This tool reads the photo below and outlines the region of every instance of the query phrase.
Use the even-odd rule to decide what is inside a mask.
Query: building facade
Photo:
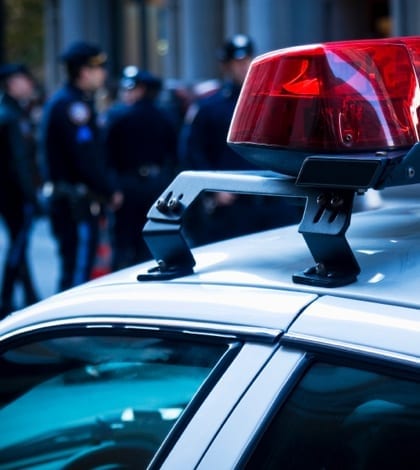
[[[333,40],[402,35],[420,34],[420,2],[416,0],[45,0],[45,28],[46,32],[45,53],[46,62],[45,78],[48,91],[54,89],[60,80],[61,71],[56,59],[61,49],[74,39],[84,39],[98,43],[109,52],[111,73],[117,77],[122,67],[128,64],[135,64],[158,74],[167,79],[174,79],[189,83],[218,77],[219,73],[215,52],[226,37],[234,33],[248,33],[255,39],[258,53],[293,45]]]

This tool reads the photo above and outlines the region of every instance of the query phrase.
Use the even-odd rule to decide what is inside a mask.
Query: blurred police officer
[[[35,86],[34,80],[26,66],[19,64],[7,64],[0,67],[0,212],[3,217],[9,238],[9,245],[5,260],[1,290],[1,303],[0,318],[15,308],[13,304],[14,288],[20,281],[22,284],[25,304],[31,304],[37,300],[37,295],[31,277],[27,255],[28,240],[35,210],[37,205],[34,167],[36,146],[33,129],[29,113],[29,105],[34,96]]]
[[[251,38],[242,34],[237,34],[225,41],[218,55],[224,79],[219,90],[193,104],[187,114],[186,124],[187,130],[182,132],[185,142],[179,147],[185,149],[185,154],[180,156],[184,166],[199,170],[251,170],[257,168],[227,146],[227,136],[232,116],[244,81],[255,52],[254,44]],[[296,221],[296,208],[283,201],[274,203],[266,198],[221,192],[207,195],[197,202],[202,205],[194,215],[194,220],[188,220],[188,228],[192,234],[193,242],[200,244],[231,237]],[[275,205],[277,214],[273,212]],[[201,217],[200,223],[196,220]]]
[[[218,57],[222,70],[224,80],[219,90],[193,104],[188,113],[187,118],[190,124],[189,141],[187,152],[187,165],[197,169],[216,170],[248,169],[255,168],[226,145],[226,139],[231,120],[241,89],[244,80],[254,54],[254,42],[247,36],[238,34],[227,40],[223,46],[218,52]]]
[[[106,77],[106,55],[98,46],[84,42],[74,42],[62,53],[61,59],[65,66],[68,82],[46,103],[41,136],[44,154],[45,176],[53,189],[50,213],[53,232],[58,242],[61,260],[60,291],[89,280],[95,259],[99,230],[99,218],[103,204],[115,209],[121,205],[123,197],[115,180],[106,169],[104,152],[101,146],[97,124],[97,115],[94,103],[95,94],[104,84]]]
[[[141,230],[146,220],[147,213],[153,203],[173,178],[176,164],[177,134],[175,127],[164,111],[157,106],[156,99],[162,87],[161,79],[135,66],[129,66],[124,69],[120,83],[122,97],[126,105],[125,110],[120,109],[109,122],[105,135],[106,148],[108,153],[107,163],[116,173],[124,193],[124,204],[114,217],[113,269],[121,268],[149,258],[150,254],[141,235]]]

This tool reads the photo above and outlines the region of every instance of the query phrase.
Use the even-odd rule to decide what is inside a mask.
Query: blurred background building
[[[84,39],[98,43],[109,52],[111,74],[117,76],[125,64],[136,64],[168,79],[181,80],[186,83],[193,83],[218,76],[219,72],[215,51],[225,38],[234,33],[248,33],[255,39],[259,53],[288,46],[322,41],[420,34],[420,2],[416,0],[0,0],[0,61],[24,59],[41,74],[47,91],[54,90],[61,78],[61,69],[56,59],[62,48],[75,39]]]

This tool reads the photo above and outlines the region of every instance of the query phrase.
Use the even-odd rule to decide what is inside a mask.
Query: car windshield
[[[161,338],[122,336],[76,336],[47,340],[18,347],[3,354],[0,364],[0,465],[1,469],[24,468],[38,469],[67,468],[87,468],[114,463],[123,465],[127,468],[145,468],[188,404],[197,393],[230,346],[218,344],[177,341]]]

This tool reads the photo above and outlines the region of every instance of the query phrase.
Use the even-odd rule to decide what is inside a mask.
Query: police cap
[[[122,74],[120,82],[120,87],[126,90],[134,89],[138,85],[143,85],[151,89],[160,90],[162,86],[162,80],[158,77],[145,70],[140,70],[137,66],[133,65],[129,65],[124,68]]]
[[[71,44],[64,50],[60,56],[60,59],[69,66],[77,67],[78,66],[101,66],[106,64],[107,60],[107,56],[99,46],[82,41],[78,41]]]
[[[11,76],[19,74],[22,74],[31,77],[31,74],[29,70],[26,65],[18,63],[11,63],[7,64],[4,64],[0,66],[0,81],[1,81],[5,80]]]
[[[254,45],[252,40],[247,36],[243,34],[237,34],[225,41],[223,47],[219,51],[218,57],[220,61],[225,62],[234,59],[242,59],[248,57],[252,57],[254,54]]]

